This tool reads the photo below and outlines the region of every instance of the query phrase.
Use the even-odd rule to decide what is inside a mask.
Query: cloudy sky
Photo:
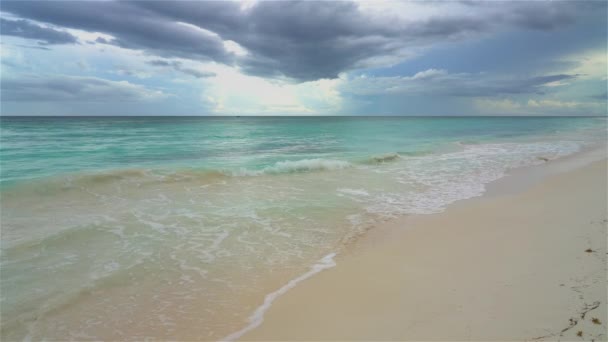
[[[607,3],[603,1],[428,1],[424,2],[342,1],[217,1],[1,1],[1,115],[607,115]]]

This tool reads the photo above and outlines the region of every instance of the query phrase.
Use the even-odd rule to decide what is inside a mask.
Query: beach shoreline
[[[483,241],[484,236],[502,239],[491,218],[466,224],[495,201],[518,196],[551,177],[607,157],[604,149],[592,149],[599,144],[605,146],[605,120],[562,118],[359,119],[261,120],[179,120],[170,127],[147,118],[79,120],[67,127],[62,120],[9,120],[3,127],[3,146],[8,167],[3,169],[2,198],[2,339],[200,340],[277,339],[450,339],[455,336],[447,321],[444,336],[409,335],[389,324],[416,323],[419,317],[392,304],[409,305],[423,299],[416,311],[431,309],[445,316],[464,302],[468,318],[487,309],[469,305],[463,297],[494,298],[488,291],[508,283],[479,255],[470,254],[479,244],[491,250],[485,252],[493,258],[496,241]],[[503,215],[502,221],[524,218],[523,223],[535,222],[539,215],[511,213],[513,205],[500,202],[490,212]],[[125,129],[141,129],[146,133],[130,142],[129,148],[119,148],[113,137]],[[555,211],[566,216],[558,224],[588,212],[576,202],[570,207],[560,204]],[[526,252],[513,264],[506,258],[499,261],[508,268],[519,267],[531,253]],[[493,280],[489,282],[469,268],[478,264]],[[242,133],[234,136],[215,135],[226,127]],[[549,235],[519,232],[513,236],[526,239]],[[59,137],[63,143],[51,150],[45,141]],[[587,195],[568,190],[567,195],[588,202]],[[328,306],[323,322],[316,322],[317,310]],[[431,290],[450,302],[434,304]],[[448,274],[456,288],[440,287]],[[410,282],[410,275],[422,274],[426,282]],[[606,203],[601,185],[593,190],[603,197],[593,203]],[[36,135],[42,123],[48,135],[42,138]],[[139,150],[147,136],[154,143]],[[275,323],[276,309],[286,320]],[[474,325],[471,335],[485,337]],[[26,171],[44,165],[36,175]],[[317,132],[318,125],[327,125],[325,133]],[[165,145],[168,140],[180,140],[178,145]],[[519,252],[520,246],[514,243],[509,250]],[[284,140],[284,131],[290,132],[289,143]],[[472,239],[461,241],[461,231]],[[208,142],[202,152],[200,138]],[[197,161],[185,169],[185,161]],[[97,136],[93,145],[87,136]]]
[[[307,279],[276,300],[266,313],[260,326],[241,335],[240,340],[555,340],[605,340],[606,310],[606,150],[600,147],[539,165],[512,170],[508,175],[488,185],[483,196],[455,202],[440,214],[415,215],[397,219],[376,226],[336,258],[337,266]]]

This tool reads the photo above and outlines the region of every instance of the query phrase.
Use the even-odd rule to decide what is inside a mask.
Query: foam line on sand
[[[240,330],[233,333],[220,340],[222,341],[233,341],[239,338],[246,333],[256,328],[263,322],[265,313],[271,306],[274,301],[282,295],[294,287],[300,282],[326,269],[336,266],[336,262],[333,260],[337,253],[330,253],[321,259],[311,267],[309,271],[291,280],[286,284],[277,290],[267,295],[264,300],[263,304],[258,307],[248,319],[249,324]]]

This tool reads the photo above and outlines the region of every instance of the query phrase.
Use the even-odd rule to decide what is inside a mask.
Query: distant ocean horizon
[[[94,338],[117,339],[129,328],[129,338],[219,339],[252,325],[264,311],[241,303],[263,303],[266,296],[298,277],[334,265],[331,259],[359,236],[380,223],[400,216],[439,213],[453,202],[484,194],[486,184],[501,178],[515,168],[537,165],[605,144],[607,117],[470,117],[354,116],[310,117],[192,116],[170,117],[159,116],[35,117],[0,116],[0,181],[2,237],[1,307],[3,320],[2,339],[73,339]]]
[[[603,118],[608,116],[603,115],[429,115],[349,115],[328,115],[324,114],[314,115],[310,114],[306,115],[261,115],[237,114],[231,115],[227,114],[215,115],[208,114],[184,115],[153,115],[149,114],[141,115],[126,115],[122,114],[102,115],[6,115],[0,114],[0,118],[85,118],[83,119],[92,118],[220,118],[218,119],[227,118]]]

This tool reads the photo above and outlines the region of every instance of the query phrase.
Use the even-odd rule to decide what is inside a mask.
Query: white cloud
[[[566,71],[568,73],[579,74],[581,79],[589,79],[608,80],[608,56],[605,50],[601,49],[599,50],[594,50],[588,51],[578,54],[565,57],[563,61],[571,63],[575,65],[574,67]]]
[[[205,80],[202,100],[215,114],[242,115],[280,115],[284,114],[311,115],[334,113],[342,106],[342,98],[337,86],[342,82],[342,78],[330,80],[324,79],[296,84],[277,80],[271,80],[242,74],[237,69],[216,65],[213,69],[217,76],[212,79]]]
[[[530,99],[527,103],[527,107],[540,108],[548,108],[546,107],[553,108],[575,108],[580,106],[585,105],[584,103],[572,101],[564,101],[548,99],[542,100],[534,100]]]
[[[438,76],[444,76],[448,74],[446,70],[440,69],[432,69],[432,68],[427,70],[416,73],[411,79],[415,80],[422,79],[429,79]]]
[[[472,100],[474,107],[483,115],[600,115],[605,114],[605,106],[597,102],[590,102],[568,101],[554,98],[550,99],[541,99],[515,100],[507,98],[495,99],[480,98]]]
[[[248,55],[249,53],[246,49],[239,44],[231,40],[227,40],[223,41],[223,43],[225,50],[232,53],[239,57]]]
[[[482,113],[482,114],[487,112],[496,113],[502,113],[506,114],[511,113],[519,113],[523,105],[510,99],[489,99],[483,98],[481,99],[475,99],[474,104]]]

